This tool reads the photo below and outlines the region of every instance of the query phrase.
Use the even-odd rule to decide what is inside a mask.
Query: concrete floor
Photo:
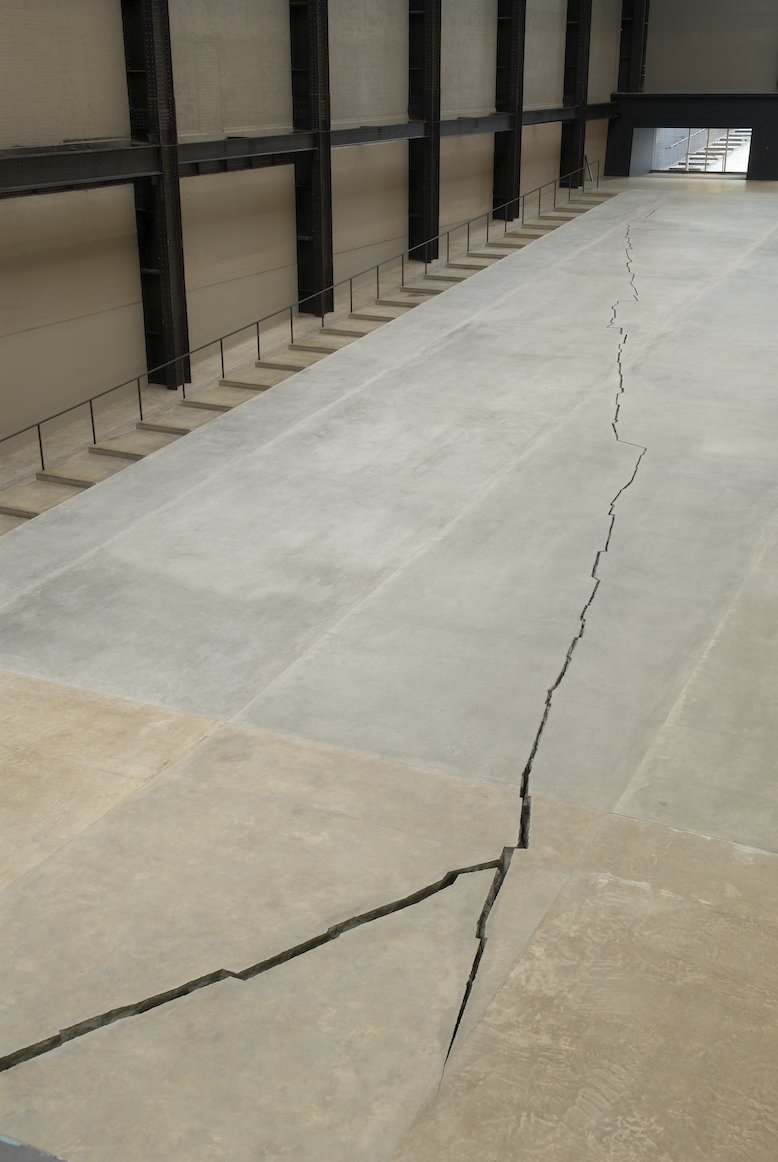
[[[0,707],[4,797],[0,917],[7,949],[0,1007],[0,1132],[71,1161],[214,1160],[653,1162],[773,1162],[778,1152],[778,858],[773,716],[778,655],[778,473],[775,469],[778,243],[776,186],[661,178],[622,183],[619,196],[196,433],[1,539]],[[517,850],[524,773],[532,796],[530,847]]]

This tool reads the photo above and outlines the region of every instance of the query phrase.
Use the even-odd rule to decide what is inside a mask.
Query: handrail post
[[[521,196],[521,224],[524,225],[525,221],[525,208],[526,194]]]
[[[376,266],[376,300],[378,301],[380,298],[380,262]]]
[[[43,445],[41,428],[41,424],[39,422],[36,426],[38,438],[40,462],[42,471],[45,471],[45,465]]]
[[[257,358],[261,360],[261,353],[260,330],[260,323],[261,322],[257,321],[256,326],[257,348]]]
[[[142,423],[144,418],[143,413],[142,397],[141,384],[141,377],[139,376],[136,381],[137,385],[137,391],[139,411],[139,418]]]
[[[489,226],[490,216],[487,212],[486,219],[486,240],[487,246],[489,243]]]
[[[92,435],[92,441],[93,445],[96,444],[96,433],[93,400],[89,399],[89,405],[90,419]]]
[[[219,343],[220,351],[221,373],[222,378],[224,378],[225,374],[224,353],[223,338],[220,338]]]
[[[294,306],[290,305],[289,310],[290,332],[290,343],[293,344],[294,342],[294,334],[293,311],[293,307]]]
[[[557,201],[557,187],[558,183],[557,179],[554,179],[553,192],[553,208],[556,209]]]
[[[470,249],[470,220],[467,223],[467,251],[469,255]]]
[[[353,277],[349,277],[349,295],[350,313],[353,313]]]
[[[401,289],[405,284],[405,256],[404,251],[401,255]]]
[[[600,166],[601,164],[599,158],[596,162],[596,189],[599,189],[600,183]]]

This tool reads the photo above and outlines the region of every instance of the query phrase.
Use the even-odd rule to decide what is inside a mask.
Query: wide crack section
[[[346,933],[412,907],[452,887],[460,877],[498,868],[499,858],[485,862],[450,870],[441,879],[410,894],[363,913],[350,917],[303,942],[238,971],[219,969],[138,1001],[112,1009],[79,1022],[40,1041],[20,1048],[0,1058],[0,1071],[5,1071],[47,1053],[97,1030],[166,1005],[193,993],[228,979],[248,981],[337,939]]]
[[[608,326],[618,329],[617,367],[618,381],[612,425],[616,441],[637,449],[638,453],[632,473],[612,499],[608,510],[609,526],[604,543],[596,552],[591,573],[594,586],[578,618],[578,625],[556,678],[546,693],[543,711],[520,781],[520,818],[516,843],[503,849],[500,855],[488,861],[448,871],[441,879],[410,894],[349,918],[303,942],[236,972],[221,968],[172,988],[88,1018],[35,1043],[24,1046],[0,1058],[0,1073],[48,1053],[106,1026],[138,1016],[228,979],[248,981],[337,939],[348,932],[414,906],[451,887],[460,877],[492,869],[494,874],[476,926],[477,948],[453,1029],[446,1057],[448,1061],[468,1005],[486,947],[489,916],[502,888],[515,851],[528,847],[531,809],[530,786],[532,770],[549,720],[555,695],[567,675],[576,650],[586,631],[587,618],[601,583],[597,570],[602,556],[609,551],[616,519],[616,506],[621,496],[634,483],[647,448],[621,439],[619,425],[625,390],[623,358],[629,334],[619,323],[620,299],[612,305],[612,316]],[[631,234],[627,227],[625,238],[626,267],[633,301],[639,301],[633,261]]]
[[[520,780],[521,820],[516,845],[503,851],[477,925],[476,933],[478,945],[446,1055],[446,1062],[451,1053],[469,1001],[486,947],[489,915],[505,881],[513,853],[528,846],[531,803],[530,786],[532,771],[551,713],[555,695],[567,676],[576,650],[585,635],[588,615],[600,587],[599,567],[602,556],[609,551],[616,521],[616,506],[622,495],[635,481],[648,448],[620,438],[619,425],[625,393],[624,354],[629,335],[625,327],[619,324],[619,309],[624,300],[617,300],[611,307],[612,315],[607,327],[618,329],[617,365],[617,388],[611,425],[616,442],[635,448],[638,452],[631,475],[612,498],[608,509],[609,525],[604,543],[596,552],[591,572],[593,586],[579,616],[577,630],[570,643],[558,674],[546,693],[543,712]],[[628,225],[625,234],[625,262],[632,302],[639,302],[634,262],[631,229]]]

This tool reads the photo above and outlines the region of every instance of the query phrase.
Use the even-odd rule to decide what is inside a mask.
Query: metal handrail
[[[297,301],[202,344],[124,381],[26,426],[0,439],[0,445],[31,431],[37,431],[41,470],[46,470],[42,426],[88,405],[93,445],[97,443],[94,402],[135,383],[137,390],[139,419],[143,422],[142,380],[150,381],[150,377],[178,364],[207,349],[219,345],[222,379],[225,375],[224,342],[244,331],[255,329],[257,337],[257,358],[261,360],[261,327],[271,319],[288,314],[291,340],[294,344],[294,311],[314,299],[322,299],[321,319],[323,326],[327,312],[324,308],[324,297],[342,286],[349,285],[350,310],[353,310],[353,282],[375,270],[376,278],[376,296],[380,299],[380,270],[382,266],[401,260],[401,289],[405,287],[405,260],[423,262],[426,275],[430,260],[426,255],[428,246],[445,238],[447,261],[450,257],[450,235],[459,230],[467,228],[467,248],[469,252],[471,226],[482,219],[486,220],[486,241],[489,242],[489,224],[496,214],[515,205],[516,213],[511,220],[505,213],[503,236],[507,231],[508,223],[520,215],[522,224],[525,220],[526,200],[538,195],[538,215],[542,210],[542,192],[549,187],[554,187],[553,207],[556,207],[558,193],[563,183],[568,183],[568,201],[572,196],[571,179],[581,177],[581,189],[586,189],[587,171],[591,183],[598,189],[600,184],[600,161],[595,162],[596,177],[592,179],[590,163],[586,160],[583,166],[515,197],[480,214],[456,224],[390,258],[385,259]],[[181,381],[182,398],[186,398],[186,380]],[[412,256],[425,251],[425,259]]]

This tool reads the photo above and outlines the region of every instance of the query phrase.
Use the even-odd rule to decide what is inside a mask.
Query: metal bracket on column
[[[515,217],[518,211],[518,196],[520,188],[523,111],[523,86],[526,14],[526,0],[498,0],[498,10],[495,108],[497,113],[509,113],[513,119],[510,130],[494,133],[493,207],[505,207],[495,210],[494,217],[500,219]],[[506,206],[515,197],[517,201]]]
[[[147,360],[149,368],[170,364],[149,379],[173,389],[190,379],[188,323],[184,271],[176,124],[168,7],[168,0],[121,0],[132,142],[152,143],[159,148],[160,175],[134,180],[135,207]]]
[[[409,0],[409,121],[419,120],[424,122],[424,137],[409,141],[409,250],[413,258],[422,261],[430,261],[438,256],[439,209],[440,191],[441,34],[441,0]]]
[[[563,94],[563,104],[583,110],[588,100],[588,82],[592,13],[592,0],[568,0],[567,9],[566,40]],[[586,122],[584,116],[577,116],[573,121],[563,123],[560,160],[560,178],[583,168],[585,148]],[[562,185],[578,185],[579,177],[561,181]]]
[[[298,286],[301,312],[321,315],[333,309],[333,292],[330,288],[334,280],[332,225],[331,134],[328,32],[328,0],[290,0],[290,31],[294,130],[313,133],[314,150],[297,158],[295,162]]]

